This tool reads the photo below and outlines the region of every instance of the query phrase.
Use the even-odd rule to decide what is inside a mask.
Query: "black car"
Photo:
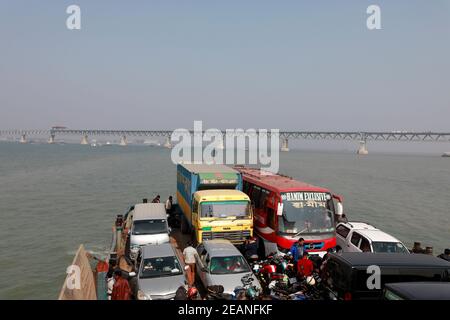
[[[336,253],[330,254],[326,263],[325,282],[327,287],[334,296],[338,299],[380,299],[382,295],[382,291],[386,283],[430,281],[450,282],[450,263],[430,255],[420,254],[380,253],[361,253],[347,252],[345,253]],[[373,274],[374,270],[381,273],[379,275]]]
[[[405,282],[401,283],[392,283],[386,284],[383,293],[383,299],[386,300],[450,300],[450,282]]]

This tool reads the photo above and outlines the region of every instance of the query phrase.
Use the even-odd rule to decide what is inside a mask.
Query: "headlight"
[[[143,291],[139,290],[138,291],[137,296],[138,300],[152,300],[150,296],[145,294]]]

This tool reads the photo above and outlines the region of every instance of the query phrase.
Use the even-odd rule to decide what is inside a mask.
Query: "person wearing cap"
[[[124,277],[123,279],[122,271],[118,269],[114,271],[114,283],[111,296],[111,300],[130,300],[131,294],[131,290],[128,282]]]
[[[449,262],[450,262],[450,248],[448,248],[443,251],[445,252],[439,255],[438,254],[438,258],[440,258]]]

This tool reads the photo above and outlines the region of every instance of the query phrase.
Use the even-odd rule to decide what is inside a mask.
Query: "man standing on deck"
[[[297,263],[302,257],[305,251],[304,246],[304,240],[303,238],[299,238],[299,240],[295,243],[294,243],[290,249],[290,251],[294,259],[295,265],[297,265]]]
[[[129,284],[127,280],[123,278],[121,270],[115,270],[114,272],[114,276],[115,282],[113,286],[113,288],[111,296],[111,300],[130,300],[131,294],[131,290]]]
[[[170,195],[165,204],[165,207],[166,213],[170,215],[172,212],[173,199]]]
[[[195,276],[196,258],[198,254],[195,248],[193,248],[191,240],[187,243],[187,247],[183,250],[183,254],[184,262],[189,268],[187,271],[187,280],[189,287],[193,286],[195,281]]]
[[[160,195],[157,195],[152,201],[152,203],[160,203]]]

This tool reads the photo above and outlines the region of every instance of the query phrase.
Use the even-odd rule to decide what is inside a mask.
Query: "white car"
[[[362,222],[342,222],[337,224],[336,229],[336,242],[338,251],[342,250],[344,252],[362,252],[385,253],[409,253],[409,251],[401,241],[369,224]]]

